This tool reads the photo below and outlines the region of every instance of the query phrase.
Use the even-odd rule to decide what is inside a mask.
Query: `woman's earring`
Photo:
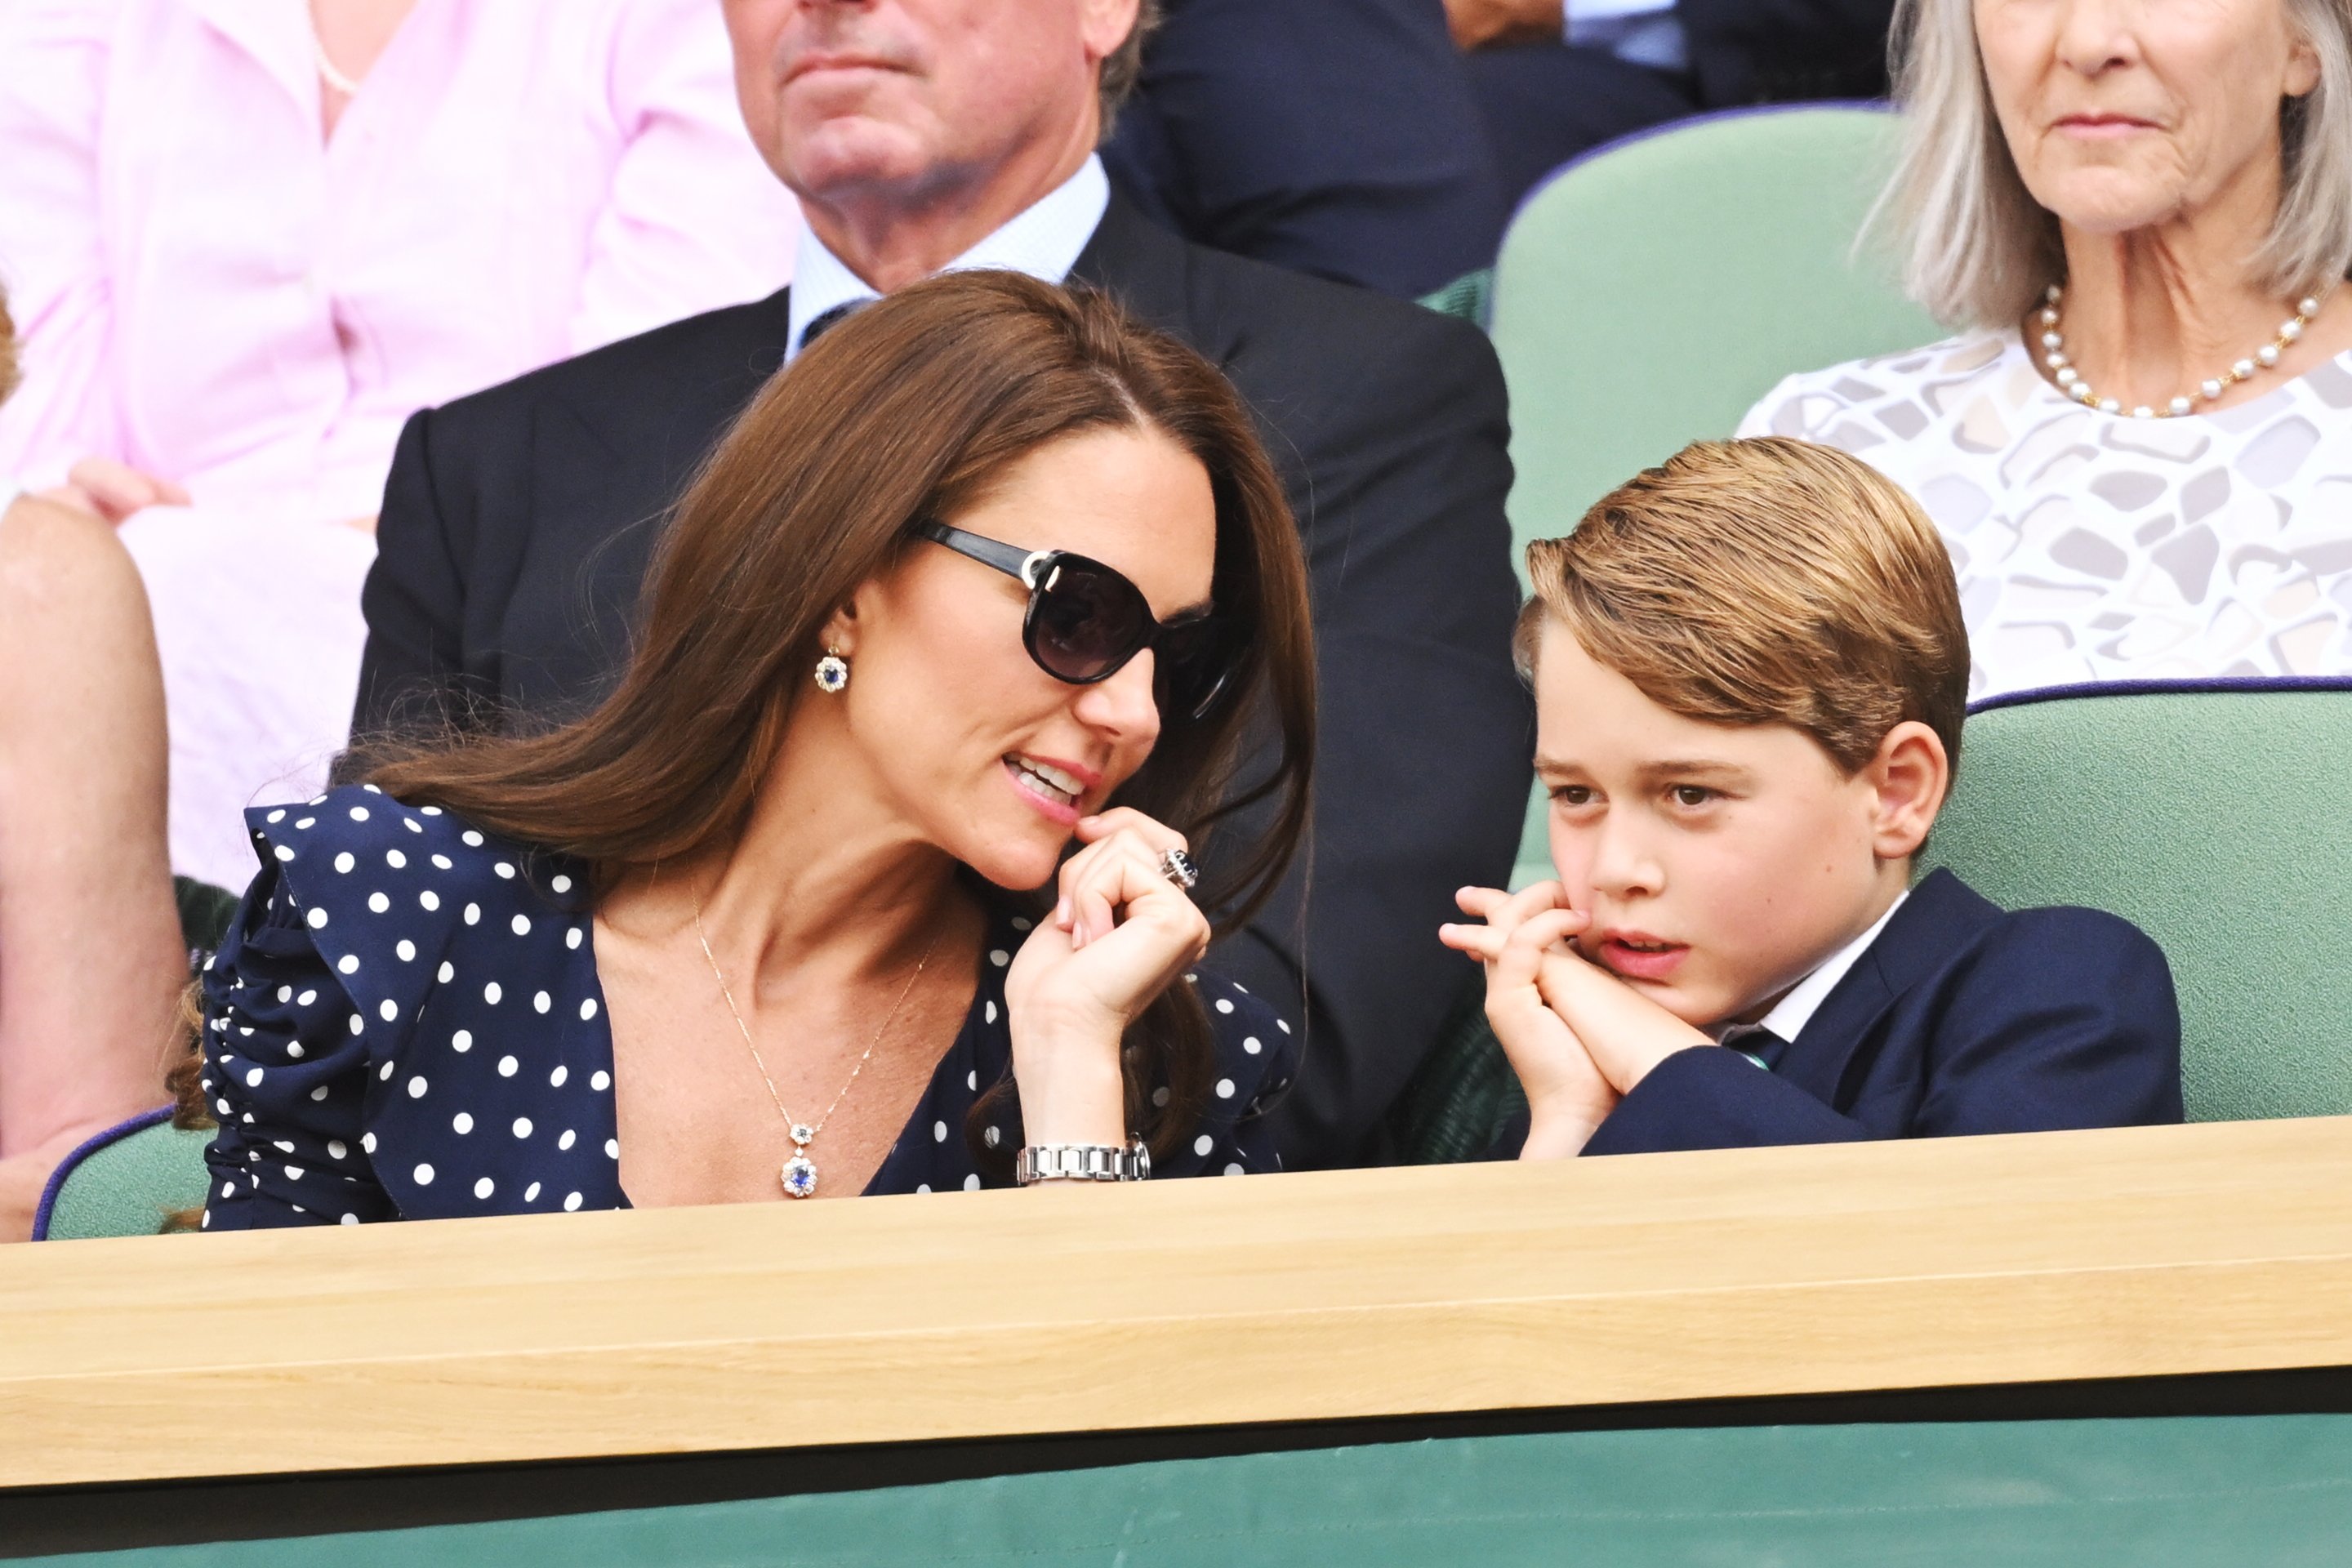
[[[850,665],[836,648],[828,647],[826,654],[816,662],[814,678],[817,688],[829,694],[837,694],[846,688],[850,678]]]

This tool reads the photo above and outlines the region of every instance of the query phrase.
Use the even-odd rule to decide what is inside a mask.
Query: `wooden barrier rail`
[[[1163,1184],[31,1246],[0,1249],[0,1478],[16,1486],[584,1458],[2352,1364],[2352,1118]]]

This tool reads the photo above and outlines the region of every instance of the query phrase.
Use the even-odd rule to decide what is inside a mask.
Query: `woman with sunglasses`
[[[1297,1054],[1291,1024],[1202,967],[1213,910],[1237,921],[1274,886],[1303,826],[1313,731],[1305,567],[1278,482],[1235,395],[1206,361],[1116,310],[1010,273],[959,273],[904,289],[836,328],[761,392],[678,507],[662,542],[633,662],[604,704],[564,728],[364,761],[365,784],[247,815],[262,868],[205,984],[204,1110],[217,1121],[207,1229],[1251,1172],[1276,1165],[1257,1111],[1286,1085]],[[1196,889],[1195,837],[1243,808],[1257,832],[1205,856],[1220,875]],[[1255,742],[1247,788],[1232,777],[1245,729]]]

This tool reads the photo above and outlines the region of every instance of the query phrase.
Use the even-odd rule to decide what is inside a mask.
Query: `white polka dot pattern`
[[[623,1206],[609,1025],[583,911],[578,865],[504,843],[457,818],[345,790],[327,795],[306,828],[258,809],[247,818],[268,856],[249,898],[262,912],[239,923],[204,977],[208,1094],[222,1128],[206,1157],[222,1189],[207,1204],[207,1230]],[[1003,983],[1021,934],[1007,913],[992,920],[971,1006],[869,1191],[946,1193],[1008,1183],[1019,1136]],[[1160,1178],[1276,1168],[1269,1134],[1256,1114],[1296,1070],[1286,1024],[1213,972],[1196,973],[1215,1045],[1207,1105],[1154,1173]]]

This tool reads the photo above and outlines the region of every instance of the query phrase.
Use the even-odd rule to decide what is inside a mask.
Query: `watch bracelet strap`
[[[1149,1178],[1150,1158],[1141,1139],[1134,1138],[1125,1146],[1093,1144],[1028,1145],[1021,1148],[1015,1163],[1015,1180],[1021,1186],[1045,1180],[1138,1181]]]

